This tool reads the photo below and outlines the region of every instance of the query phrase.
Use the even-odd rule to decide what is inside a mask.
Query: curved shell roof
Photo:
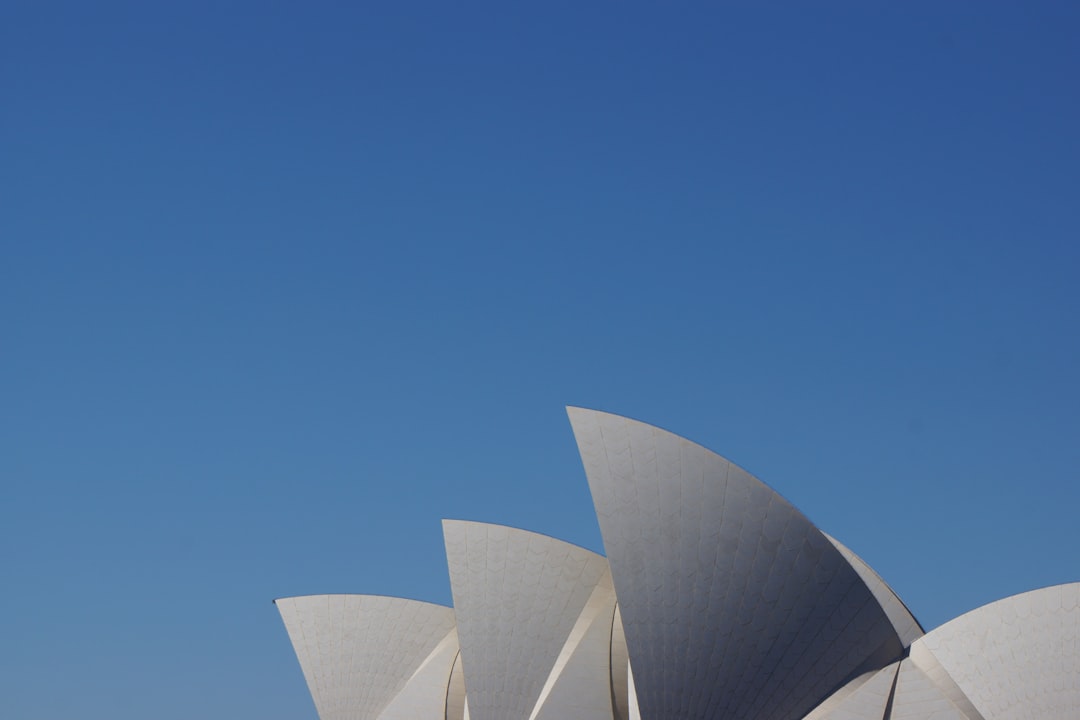
[[[321,720],[375,720],[404,689],[418,669],[427,664],[429,678],[416,687],[417,691],[432,684],[431,676],[444,671],[446,676],[441,682],[444,689],[457,651],[454,611],[450,608],[419,601],[373,595],[315,595],[280,599],[275,601],[293,645]]]
[[[570,414],[609,558],[547,536],[498,525],[452,520],[443,523],[454,609],[412,600],[368,595],[319,595],[276,600],[321,720],[1074,720],[1080,716],[1080,583],[1045,588],[986,605],[927,633],[883,579],[847,547],[825,534],[775,491],[715,453],[664,430],[606,413],[570,408]]]
[[[1073,720],[1080,715],[1080,582],[1041,589],[997,601],[965,614],[924,635],[910,646],[910,656],[872,676],[864,676],[839,689],[804,720],[1017,720]],[[883,692],[889,702],[882,702]]]
[[[529,720],[543,705],[542,693],[554,693],[557,661],[567,664],[583,639],[602,642],[603,653],[599,670],[606,678],[611,616],[614,606],[606,562],[603,556],[559,540],[514,528],[483,523],[447,520],[443,527],[460,643],[469,713],[471,720]],[[593,620],[604,614],[605,633],[588,632]],[[600,688],[610,718],[610,692],[605,682]]]
[[[936,661],[985,720],[1019,720],[1029,718],[1076,718],[1080,712],[1080,582],[1044,588],[999,600],[962,615],[932,631],[913,645],[912,654],[924,649]]]
[[[904,646],[885,611],[847,558],[789,502],[748,473],[707,449],[653,426],[605,413],[570,407],[569,412],[593,498],[618,597],[641,716],[650,720],[689,718],[792,720],[800,718],[847,680],[900,658]]]

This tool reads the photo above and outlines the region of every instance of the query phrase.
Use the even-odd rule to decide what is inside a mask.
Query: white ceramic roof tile
[[[276,602],[304,674],[321,720],[373,720],[402,689],[417,670],[454,628],[453,609],[418,601],[369,595],[319,595],[280,599]]]
[[[896,662],[878,671],[871,671],[852,681],[807,715],[805,720],[885,720],[885,715],[900,663]]]
[[[977,713],[967,712],[959,706],[943,687],[929,678],[912,660],[906,659],[900,663],[900,669],[897,677],[889,720],[983,720]]]
[[[379,720],[446,720],[449,693],[449,682],[454,662],[459,653],[456,630],[452,629],[413,673],[404,686],[378,716]]]
[[[966,717],[976,720],[984,720],[965,693],[961,690],[952,677],[922,642],[916,641],[909,649],[909,657],[904,661],[911,664],[917,669]]]
[[[604,557],[553,538],[521,530],[482,523],[444,520],[444,532],[469,710],[472,720],[528,720],[534,707],[569,636],[603,576],[609,571]]]
[[[596,586],[569,635],[552,669],[528,720],[609,720],[613,720],[610,653],[612,625],[615,603],[614,590],[609,570]]]
[[[986,720],[1063,719],[1080,718],[1080,582],[1045,588],[1003,599],[962,615],[927,634],[912,646],[913,653],[920,648],[927,650]]]
[[[793,720],[801,718],[847,679],[897,660],[904,649],[888,617],[858,573],[835,546],[787,501],[743,470],[702,447],[658,428],[606,413],[570,408],[569,414],[583,460],[614,579],[641,716],[650,720],[686,718]]]
[[[888,617],[905,648],[924,634],[924,630],[910,611],[886,582],[860,557],[827,533],[826,536],[848,561],[860,576]]]

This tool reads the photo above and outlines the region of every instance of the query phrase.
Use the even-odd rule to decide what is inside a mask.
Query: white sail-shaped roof
[[[912,646],[912,655],[924,650],[932,656],[985,720],[1019,720],[1023,719],[1070,720],[1080,717],[1080,582],[1040,589],[1000,600],[964,614],[927,634]]]
[[[582,653],[602,663],[596,671],[606,681],[577,688],[587,695],[576,698],[579,719],[611,720],[607,656],[614,601],[605,558],[589,551],[549,537],[517,529],[482,523],[446,520],[443,527],[460,644],[469,715],[472,720],[529,720],[542,712],[546,718],[557,707],[564,707],[568,696],[560,684],[559,671],[573,663],[578,674],[591,665]],[[591,714],[597,706],[606,704],[605,715]]]
[[[875,571],[843,544],[825,534],[775,491],[715,453],[664,430],[606,413],[570,408],[570,414],[609,558],[543,535],[487,523],[444,521],[444,535],[455,608],[371,595],[319,595],[276,600],[321,720],[1075,720],[1080,717],[1080,583],[1051,587],[990,603],[926,634],[906,606]]]
[[[585,468],[615,584],[641,717],[650,720],[754,718],[761,720],[797,720],[850,679],[899,659],[904,647],[891,621],[864,581],[840,551],[790,503],[748,473],[706,449],[661,429],[607,413],[571,408],[569,414]]]
[[[450,608],[418,601],[372,595],[316,595],[275,600],[296,653],[321,720],[375,720],[406,687],[422,666],[426,670],[410,692],[417,694],[416,701],[405,705],[423,704],[418,696],[431,697],[431,685],[444,673],[443,686],[447,684],[456,651],[454,611]],[[443,689],[444,705],[431,720],[439,720],[443,717],[446,693]]]

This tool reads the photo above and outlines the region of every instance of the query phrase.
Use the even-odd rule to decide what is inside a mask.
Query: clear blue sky
[[[449,517],[504,522],[602,549],[564,404],[628,414],[697,440],[758,475],[874,565],[928,627],[1008,594],[1080,578],[1080,381],[1080,92],[1080,14],[1075,3],[769,3],[487,3],[75,3],[8,0],[0,5],[0,580],[0,714],[6,719],[316,718],[272,597],[323,592],[379,593],[450,602],[439,519]]]

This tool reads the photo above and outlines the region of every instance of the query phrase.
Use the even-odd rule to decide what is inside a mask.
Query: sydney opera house
[[[601,412],[573,408],[569,410],[608,557],[545,536],[504,526],[445,520],[444,535],[454,607],[373,595],[324,595],[279,599],[277,603],[321,720],[1008,720],[1023,718],[1080,719],[1080,583],[1049,587],[991,603],[926,632],[886,583],[853,552],[822,531],[770,487],[707,449],[655,427]]]

